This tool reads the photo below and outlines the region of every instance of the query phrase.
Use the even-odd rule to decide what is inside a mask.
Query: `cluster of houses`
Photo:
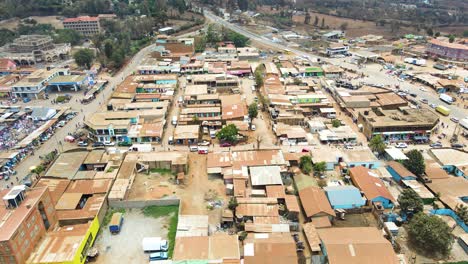
[[[38,178],[34,176],[29,185],[18,185],[0,192],[5,206],[0,206],[0,213],[2,220],[0,231],[2,238],[2,253],[0,258],[6,263],[83,263],[98,234],[99,230],[105,223],[105,217],[108,207],[112,207],[115,202],[126,200],[135,178],[138,172],[150,170],[157,167],[169,170],[176,174],[187,172],[187,154],[179,152],[134,152],[130,153],[110,152],[103,149],[86,150],[82,149],[75,149],[60,154],[42,177]]]

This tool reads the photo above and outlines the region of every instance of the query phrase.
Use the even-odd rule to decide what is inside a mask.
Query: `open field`
[[[32,16],[29,18],[36,20],[38,24],[51,24],[54,28],[61,29],[63,28],[62,21],[56,16]],[[0,21],[0,28],[5,28],[11,30],[16,29],[20,22],[20,18],[13,18],[6,20]]]

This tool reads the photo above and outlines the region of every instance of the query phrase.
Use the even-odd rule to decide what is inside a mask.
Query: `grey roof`
[[[281,174],[281,168],[278,166],[259,166],[257,167],[250,167],[250,174],[251,182],[252,186],[271,185],[281,185],[282,183]]]

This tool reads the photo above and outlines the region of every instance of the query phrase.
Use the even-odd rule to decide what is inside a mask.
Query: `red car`
[[[204,149],[200,148],[198,150],[198,154],[208,154],[208,149]]]
[[[223,142],[225,143],[221,143],[220,146],[223,147],[230,147],[233,145],[227,142]]]

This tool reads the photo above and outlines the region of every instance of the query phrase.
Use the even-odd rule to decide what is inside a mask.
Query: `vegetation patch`
[[[168,250],[168,255],[170,259],[173,254],[175,243],[176,231],[177,233],[178,216],[179,206],[175,205],[171,205],[169,206],[149,206],[145,207],[142,211],[145,216],[148,217],[158,218],[163,217],[170,217],[169,221],[168,236],[169,245]]]
[[[103,220],[102,226],[105,227],[110,223],[112,216],[115,213],[120,213],[124,214],[126,212],[125,208],[109,208],[107,211],[105,216]]]

